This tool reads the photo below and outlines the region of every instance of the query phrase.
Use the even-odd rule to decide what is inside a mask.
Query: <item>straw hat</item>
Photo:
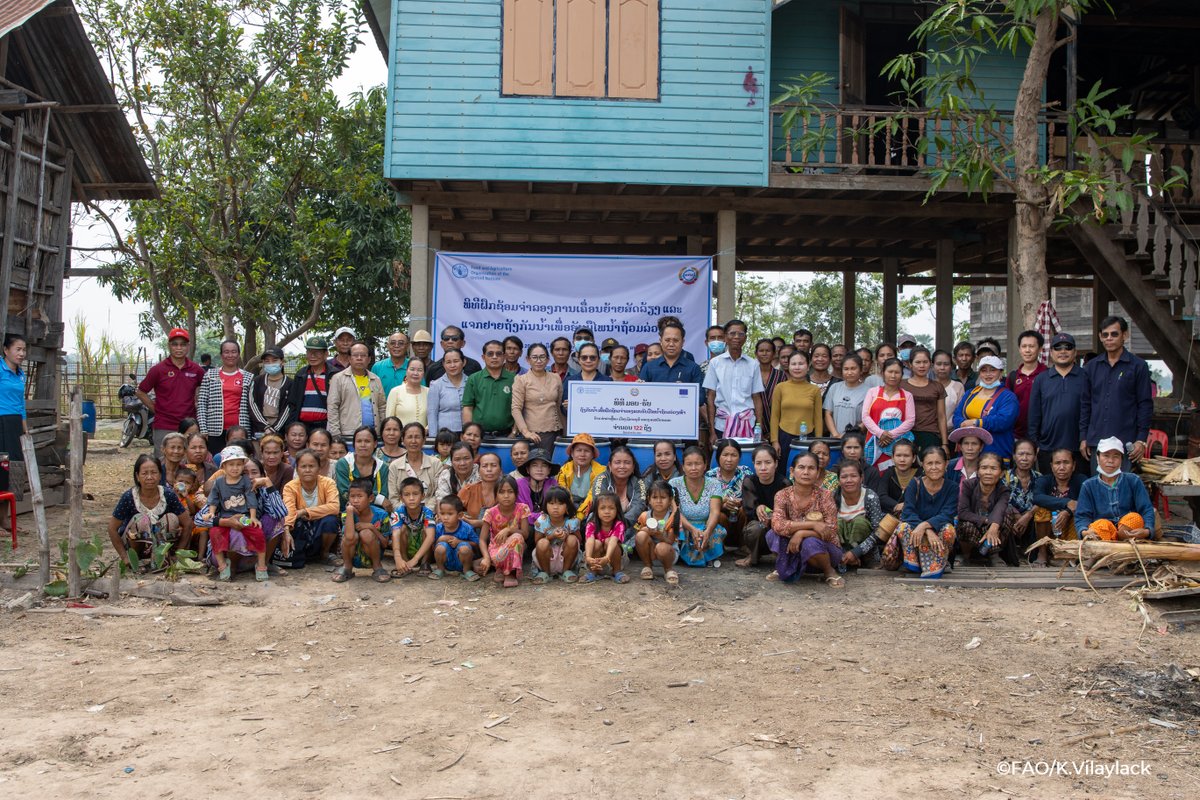
[[[969,427],[965,428],[957,428],[948,435],[949,442],[956,443],[967,437],[975,437],[981,440],[985,446],[992,444],[993,440],[991,433],[982,427]]]

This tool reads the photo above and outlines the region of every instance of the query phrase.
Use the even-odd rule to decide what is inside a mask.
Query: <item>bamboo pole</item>
[[[70,430],[69,481],[71,489],[70,494],[69,542],[68,553],[68,596],[73,598],[81,596],[82,590],[80,570],[78,560],[78,552],[83,526],[83,481],[84,437],[82,423],[82,413],[83,391],[77,384],[71,391],[69,426]]]
[[[31,501],[39,543],[39,593],[44,594],[45,587],[50,581],[50,546],[43,493],[33,440],[29,434],[21,435],[22,451],[31,492]]]

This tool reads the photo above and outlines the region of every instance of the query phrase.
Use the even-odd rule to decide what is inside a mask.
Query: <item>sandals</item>
[[[549,573],[538,570],[532,577],[532,581],[540,585],[544,585],[550,582],[552,578]]]
[[[332,576],[332,580],[337,583],[343,583],[348,581],[354,577],[353,569],[344,566],[337,569]]]
[[[480,578],[479,574],[471,570],[468,570],[463,573],[463,580],[470,582],[475,582],[481,579]]]
[[[769,582],[777,582],[781,580],[781,576],[779,575],[778,571],[773,571],[766,576],[765,580]]]
[[[438,568],[433,568],[428,575],[428,578],[432,580],[439,580],[445,577],[445,570]]]
[[[224,567],[219,570],[218,576],[218,580],[224,582],[230,582],[232,574],[231,571],[231,566],[228,562]]]
[[[644,566],[641,571],[640,576],[642,580],[647,580],[651,581],[654,580],[654,572],[653,568],[649,566]]]
[[[344,565],[343,559],[331,552],[326,555],[325,564],[329,566],[340,567]]]
[[[625,584],[629,582],[629,576],[624,573],[619,571],[620,572],[615,573],[613,577],[614,582],[620,584]]]
[[[386,583],[392,581],[392,577],[384,568],[380,567],[372,571],[372,578],[379,583]]]
[[[411,573],[402,573],[397,569],[393,568],[390,572],[390,576],[394,579],[398,579],[402,578]]]
[[[584,582],[589,583],[594,583],[598,581],[598,576],[593,572],[590,571],[585,574],[583,578]]]
[[[677,572],[673,569],[667,571],[665,577],[667,583],[671,586],[679,586],[679,577]]]
[[[578,575],[574,571],[570,570],[565,570],[562,574],[562,579],[564,582],[574,584],[579,580]]]
[[[840,575],[833,575],[825,578],[825,583],[832,588],[836,588],[840,589],[845,587],[845,579]]]
[[[514,575],[508,575],[504,577],[503,586],[505,588],[514,588],[519,585],[519,581]]]
[[[259,569],[255,568],[255,580],[259,582],[266,582],[269,580],[270,576],[269,570],[265,569]]]

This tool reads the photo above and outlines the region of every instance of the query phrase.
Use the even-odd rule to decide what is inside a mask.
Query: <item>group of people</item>
[[[122,554],[165,545],[198,549],[223,581],[244,570],[265,581],[274,569],[327,563],[340,583],[364,567],[380,582],[422,571],[435,579],[455,572],[470,581],[494,571],[496,581],[514,587],[521,578],[627,582],[630,559],[641,561],[640,578],[679,582],[678,566],[718,566],[730,550],[748,567],[770,553],[776,564],[767,579],[789,581],[812,571],[839,588],[848,569],[875,564],[935,578],[958,559],[1020,561],[1023,549],[1040,536],[1152,537],[1156,520],[1145,487],[1129,470],[1144,454],[1152,405],[1148,366],[1125,348],[1129,325],[1115,316],[1101,326],[1102,355],[1081,366],[1070,334],[1051,337],[1049,367],[1041,363],[1043,335],[1027,330],[1016,342],[1022,363],[1006,375],[999,344],[991,340],[931,353],[907,335],[871,350],[813,343],[810,332],[798,330],[790,343],[763,338],[747,353],[747,326],[737,319],[708,329],[703,363],[684,350],[684,325],[670,316],[661,320],[658,343],[629,348],[581,328],[574,339],[526,346],[515,337],[483,344],[483,366],[463,354],[464,332],[451,326],[441,332],[442,358],[433,362],[431,337],[422,331],[388,337],[388,357],[372,364],[370,350],[346,327],[335,332],[333,358],[324,339],[308,339],[305,365],[287,377],[282,352],[268,349],[255,376],[241,368],[237,343],[222,344],[219,366],[208,370],[189,360],[187,331],[170,331],[170,356],[150,370],[138,391],[155,413],[156,457],[141,455],[109,525],[113,545]],[[657,442],[652,464],[639,465],[633,451],[617,441],[605,464],[591,435],[575,436],[561,465],[551,459],[575,382],[582,380],[682,382],[702,385],[701,439],[687,443]],[[496,436],[512,440],[513,471],[505,475],[499,456],[480,445]]]

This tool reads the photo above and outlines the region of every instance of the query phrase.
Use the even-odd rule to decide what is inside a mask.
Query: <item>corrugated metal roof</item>
[[[7,34],[12,30],[22,25],[32,16],[53,2],[53,0],[0,0],[0,37]]]

